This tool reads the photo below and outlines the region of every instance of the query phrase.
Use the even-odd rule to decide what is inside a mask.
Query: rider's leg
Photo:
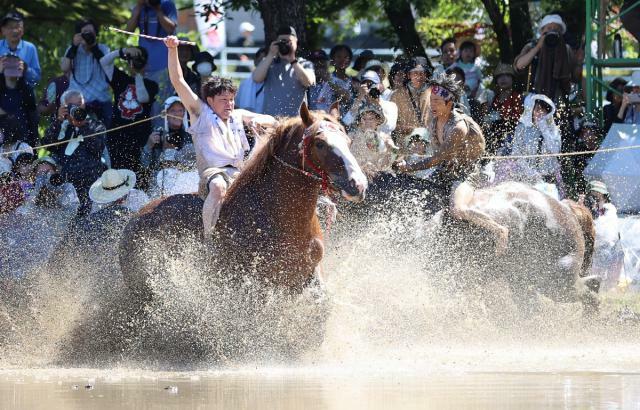
[[[218,174],[208,182],[208,194],[204,202],[202,212],[202,217],[203,221],[205,238],[209,238],[212,234],[219,216],[223,198],[225,196],[227,188],[227,184],[224,178]]]
[[[451,214],[454,218],[467,221],[486,230],[495,236],[496,241],[496,251],[499,255],[506,250],[508,238],[508,229],[483,212],[470,208],[475,189],[472,185],[467,182],[461,182],[455,189],[451,197],[451,202],[450,206]]]

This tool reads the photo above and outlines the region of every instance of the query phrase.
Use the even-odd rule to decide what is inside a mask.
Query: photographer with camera
[[[622,97],[616,97],[620,100],[616,115],[614,122],[618,123],[633,124],[640,124],[640,85],[638,77],[635,72],[634,72],[630,81],[622,87]]]
[[[357,94],[353,102],[349,111],[343,116],[342,120],[345,125],[349,127],[355,124],[361,110],[365,106],[372,106],[379,107],[383,114],[384,121],[379,128],[380,132],[390,135],[395,129],[398,118],[398,109],[395,103],[381,98],[381,80],[377,73],[373,71],[365,71],[359,79],[361,85],[357,89]]]
[[[141,181],[141,186],[147,187],[151,179],[162,166],[163,161],[171,162],[184,167],[191,165],[195,166],[195,151],[191,136],[186,130],[188,126],[186,110],[179,97],[174,96],[167,99],[164,104],[164,108],[168,115],[165,121],[165,126],[156,128],[149,136],[146,143],[141,150],[141,154],[140,161],[145,181]]]
[[[0,121],[12,122],[16,127],[15,131],[20,139],[33,146],[38,138],[38,117],[36,100],[34,90],[26,81],[22,61],[17,57],[13,55],[8,55],[0,59]],[[11,65],[15,63],[18,65]]]
[[[127,23],[126,31],[134,31],[137,27],[140,33],[158,37],[166,37],[175,33],[178,19],[176,6],[172,0],[138,0],[132,11],[131,17]],[[138,46],[147,50],[148,54],[148,64],[144,73],[144,77],[157,83],[159,87],[157,109],[158,113],[160,109],[159,103],[172,95],[174,91],[168,77],[167,64],[167,51],[162,42],[140,37]]]
[[[84,19],[76,23],[72,44],[68,47],[62,60],[61,67],[63,72],[71,71],[70,83],[68,89],[73,89],[81,91],[86,101],[86,105],[95,109],[93,110],[104,124],[109,128],[111,117],[111,98],[108,85],[100,60],[104,55],[109,53],[110,49],[106,45],[97,43],[98,28],[92,20]]]
[[[153,102],[158,92],[158,83],[143,77],[147,65],[148,57],[146,49],[141,47],[130,47],[116,50],[104,56],[100,61],[114,94],[112,121],[112,128],[137,122],[150,117]],[[107,143],[111,160],[111,167],[119,169],[130,169],[135,172],[139,171],[140,149],[145,143],[152,129],[150,120],[109,133]],[[128,62],[129,74],[114,66],[114,60],[118,57]]]
[[[0,21],[0,30],[3,38],[0,42],[0,63],[7,63],[5,59],[7,55],[11,55],[15,57],[14,64],[11,69],[20,69],[28,86],[33,87],[40,81],[41,75],[41,70],[39,62],[37,49],[35,45],[22,39],[24,32],[24,18],[22,14],[13,11],[6,14]]]
[[[296,57],[297,45],[297,35],[294,27],[286,26],[280,28],[277,32],[277,38],[271,44],[267,55],[254,70],[252,77],[256,83],[264,83],[264,114],[276,116],[297,116],[299,108],[306,95],[306,90],[316,82],[312,64],[304,59]]]
[[[68,90],[61,96],[61,105],[58,110],[57,117],[50,125],[45,133],[44,144],[68,141],[67,143],[51,147],[52,156],[59,165],[59,172],[64,181],[69,182],[75,187],[80,203],[79,214],[88,213],[92,207],[88,195],[89,187],[100,175],[104,167],[101,160],[105,145],[105,127],[102,122],[91,117],[85,107],[85,102],[82,93],[77,90]],[[83,137],[93,135],[87,139]]]
[[[565,43],[564,36],[566,32],[566,25],[560,16],[555,13],[544,17],[540,23],[539,32],[540,37],[537,41],[526,44],[513,63],[517,74],[527,74],[528,88],[538,94],[544,94],[558,104],[561,97],[565,97],[569,94],[572,82],[577,84],[581,76],[582,64],[579,64],[571,47]]]

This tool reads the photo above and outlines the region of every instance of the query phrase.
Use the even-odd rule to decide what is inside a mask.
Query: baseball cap
[[[378,74],[376,72],[369,70],[370,71],[366,71],[361,75],[360,80],[361,82],[368,81],[366,80],[371,81],[375,84],[380,84],[380,78]]]
[[[295,31],[294,27],[290,26],[281,26],[276,33],[277,36],[284,35],[291,35],[295,37],[297,37],[296,31]]]
[[[15,11],[11,11],[4,16],[1,21],[0,26],[3,26],[10,21],[17,21],[19,22],[24,20],[24,16],[20,13]]]

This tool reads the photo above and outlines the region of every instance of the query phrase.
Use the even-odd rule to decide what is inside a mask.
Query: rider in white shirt
[[[244,110],[234,110],[234,101],[237,90],[231,80],[214,76],[202,85],[202,100],[194,93],[185,81],[179,63],[177,49],[179,42],[176,36],[168,36],[164,41],[168,49],[168,63],[170,79],[178,95],[190,114],[191,124],[189,131],[192,136],[196,153],[196,161],[200,178],[199,193],[204,200],[203,211],[203,220],[205,236],[210,236],[215,228],[224,196],[228,188],[243,167],[245,153],[250,149],[244,130],[244,124],[259,125],[265,127],[276,125],[276,121],[273,117],[254,113]]]

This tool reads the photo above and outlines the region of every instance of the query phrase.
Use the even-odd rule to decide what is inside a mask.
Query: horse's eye
[[[325,149],[326,145],[324,141],[320,140],[317,140],[315,143],[316,148],[321,150]]]

